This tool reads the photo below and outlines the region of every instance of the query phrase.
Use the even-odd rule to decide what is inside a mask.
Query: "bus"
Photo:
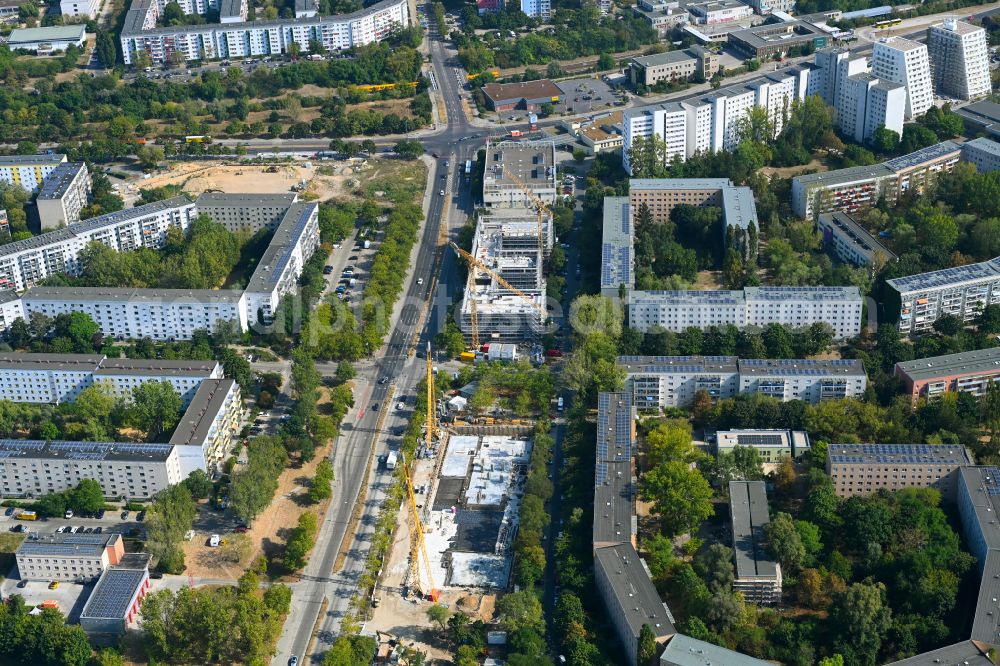
[[[902,24],[902,19],[898,18],[893,18],[895,19],[890,19],[876,22],[873,27],[877,30],[878,29],[883,29]]]
[[[472,160],[467,160],[465,164],[465,178],[466,182],[470,181],[471,177],[472,169]]]
[[[185,137],[185,143],[189,144],[196,143],[211,143],[211,139],[209,136],[199,135],[189,135]]]

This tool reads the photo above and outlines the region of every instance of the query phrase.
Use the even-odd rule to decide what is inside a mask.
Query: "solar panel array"
[[[631,285],[631,260],[630,249],[625,246],[619,246],[612,243],[603,243],[602,248],[602,257],[601,280],[602,286],[613,287],[622,284]]]
[[[28,457],[46,455],[56,456],[72,460],[102,460],[111,455],[143,456],[143,455],[159,457],[168,455],[173,445],[166,443],[136,443],[26,440],[0,439],[0,458]]]
[[[962,447],[956,446],[917,444],[851,444],[849,445],[834,445],[831,450],[830,458],[833,463],[850,464],[878,463],[889,464],[932,464],[946,462],[965,462]],[[835,451],[844,451],[836,454]]]
[[[137,588],[146,576],[146,572],[142,570],[122,569],[107,569],[96,587],[82,614],[83,617],[106,618],[121,618],[125,616]]]
[[[991,496],[995,496],[1000,495],[1000,468],[991,466],[986,468],[984,471],[984,485],[986,493]]]
[[[989,262],[982,262],[971,264],[887,280],[888,284],[901,292],[917,291],[938,288],[973,280],[994,280],[1000,278],[1000,272]]]
[[[737,434],[737,444],[740,446],[783,446],[783,437],[778,434]]]
[[[617,462],[631,460],[631,424],[632,412],[630,395],[626,393],[601,393],[599,397],[597,439],[597,460]],[[623,403],[619,407],[619,400]]]

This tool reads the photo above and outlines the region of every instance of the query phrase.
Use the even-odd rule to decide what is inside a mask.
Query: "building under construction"
[[[541,214],[524,208],[497,209],[479,217],[471,253],[481,267],[471,271],[461,309],[460,328],[470,338],[477,337],[482,341],[517,341],[534,339],[544,332],[546,283],[544,273],[544,261],[551,251],[553,240],[552,216],[543,210]],[[473,314],[478,320],[478,336],[474,336]]]
[[[555,162],[555,145],[551,142],[527,142],[501,141],[496,143],[488,142],[486,146],[486,155],[483,182],[483,203],[488,208],[526,208],[532,205],[531,195],[548,204],[554,203],[558,196],[558,186]]]

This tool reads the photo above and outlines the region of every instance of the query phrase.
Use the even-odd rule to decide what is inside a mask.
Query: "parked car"
[[[163,577],[163,573],[158,571],[154,571],[150,573],[150,578],[155,579],[162,579]]]
[[[105,515],[106,511],[103,509],[99,511],[98,511],[96,515],[97,520],[98,519],[103,519]]]
[[[48,589],[53,590],[58,589],[59,585],[59,581],[53,581],[48,585]]]
[[[136,520],[140,522],[144,520],[145,516],[145,512],[144,511],[140,511],[136,516]]]
[[[15,510],[15,507],[8,507],[5,511],[5,516],[12,516]]]
[[[121,520],[125,520],[129,518],[130,512],[127,510],[125,510],[121,512],[120,517]]]

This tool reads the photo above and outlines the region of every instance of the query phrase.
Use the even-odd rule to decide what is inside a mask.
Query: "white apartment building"
[[[15,320],[24,318],[23,304],[17,293],[10,289],[2,289],[0,292],[0,332],[6,331]]]
[[[989,64],[989,53],[986,32],[984,28],[953,19],[929,27],[927,40],[934,87],[939,93],[962,100],[972,100],[988,96],[991,92],[991,74]]]
[[[117,397],[129,396],[134,387],[149,381],[168,381],[180,395],[184,408],[190,403],[199,387],[206,379],[222,378],[222,366],[216,361],[108,358],[99,354],[49,354],[10,352],[0,354],[0,400],[29,403],[56,404],[74,401],[82,390],[99,382],[107,386],[111,394]]]
[[[964,142],[961,147],[961,160],[975,165],[979,173],[986,173],[992,171],[1000,170],[1000,143],[983,137]]]
[[[534,18],[540,18],[547,21],[551,18],[551,0],[521,0],[520,5],[522,12],[528,16]],[[602,13],[606,13],[605,9]]]
[[[246,320],[251,327],[258,323],[270,324],[282,297],[294,293],[305,265],[319,245],[318,203],[295,203],[289,207],[249,281],[240,306],[245,313]]]
[[[79,221],[82,209],[87,205],[91,187],[91,179],[85,163],[71,163],[67,162],[57,166],[45,180],[37,195],[35,202],[42,230],[56,229]]]
[[[875,42],[872,58],[872,74],[878,78],[904,85],[907,91],[905,118],[911,120],[925,113],[933,103],[933,93],[927,45],[900,37],[888,37]]]
[[[95,579],[111,566],[117,564],[125,555],[122,534],[110,533],[98,534],[60,533],[47,534],[24,540],[16,551],[15,557],[20,577],[29,580],[87,581]]]
[[[222,465],[239,431],[241,411],[241,396],[239,386],[234,380],[220,377],[203,380],[169,440],[176,452],[181,479],[185,478],[196,469],[213,470]]]
[[[37,192],[46,178],[61,164],[68,160],[65,154],[46,154],[44,155],[26,155],[0,156],[0,181],[20,187],[31,194]]]
[[[730,398],[739,394],[759,393],[782,401],[801,400],[814,404],[826,400],[862,396],[865,390],[867,377],[861,360],[741,359],[731,356],[708,357],[702,356],[652,357],[648,356],[621,356],[616,362],[626,371],[626,391],[630,393],[637,408],[651,408],[684,407],[690,405],[699,391],[704,392],[713,400]]]
[[[905,111],[906,93],[905,86],[889,81],[884,81],[865,72],[847,77],[841,88],[836,111],[836,124],[842,132],[858,143],[868,142],[878,128],[884,127],[901,136]]]
[[[144,50],[156,64],[165,63],[172,53],[181,52],[187,60],[204,60],[286,54],[292,43],[297,44],[302,52],[308,52],[312,41],[320,41],[325,51],[335,51],[380,41],[410,23],[409,4],[404,0],[384,0],[349,14],[334,16],[317,16],[305,11],[295,18],[251,22],[247,21],[157,28],[156,22],[163,9],[153,0],[134,0],[126,16],[120,38],[124,64],[133,64],[137,53]],[[549,0],[536,0],[540,8],[549,4]]]
[[[630,290],[634,283],[634,267],[632,215],[628,197],[605,197],[603,201],[603,216],[601,262],[601,294],[610,298],[619,298],[621,285]]]
[[[629,295],[628,319],[630,328],[645,332],[655,327],[679,332],[689,328],[704,328],[729,324],[742,328],[749,326],[763,327],[773,322],[793,327],[806,327],[817,322],[826,322],[832,327],[835,339],[845,339],[859,334],[861,329],[862,298],[857,287],[748,287],[741,291],[720,290],[670,291],[632,291]]]
[[[100,483],[104,496],[110,499],[125,497],[132,499],[149,498],[186,478],[182,473],[178,447],[167,444],[25,440],[1,440],[0,445],[0,492],[5,497],[39,497],[49,493],[66,491],[75,487],[84,479],[91,479]]]
[[[913,336],[931,330],[935,321],[946,315],[953,315],[967,322],[972,322],[986,305],[1000,304],[1000,257],[988,261],[887,280],[886,284],[898,293],[900,301],[899,331]]]
[[[60,12],[65,17],[73,17],[96,18],[100,7],[100,0],[60,0]]]
[[[897,259],[896,255],[883,245],[865,229],[845,213],[822,213],[817,220],[817,229],[823,236],[824,245],[832,247],[836,256],[843,261],[858,266],[880,266]]]
[[[117,340],[149,338],[156,340],[190,340],[196,330],[212,331],[222,322],[233,322],[241,332],[248,330],[248,301],[243,292],[219,290],[148,289],[89,287],[32,287],[21,296],[25,317],[37,312],[52,317],[73,312],[85,312],[101,327],[103,334]]]
[[[142,247],[159,248],[165,243],[167,229],[175,227],[185,230],[195,215],[195,205],[182,196],[108,214],[73,224],[68,227],[0,246],[0,287],[21,291],[34,285],[46,277],[61,272],[77,276],[82,268],[78,260],[79,255],[90,241],[101,242],[119,252],[134,250]]]
[[[274,229],[283,219],[290,206],[298,201],[298,195],[293,193],[283,194],[234,194],[213,192],[201,194],[195,202],[198,214],[205,214],[231,232],[246,230],[256,232],[263,228]]]

